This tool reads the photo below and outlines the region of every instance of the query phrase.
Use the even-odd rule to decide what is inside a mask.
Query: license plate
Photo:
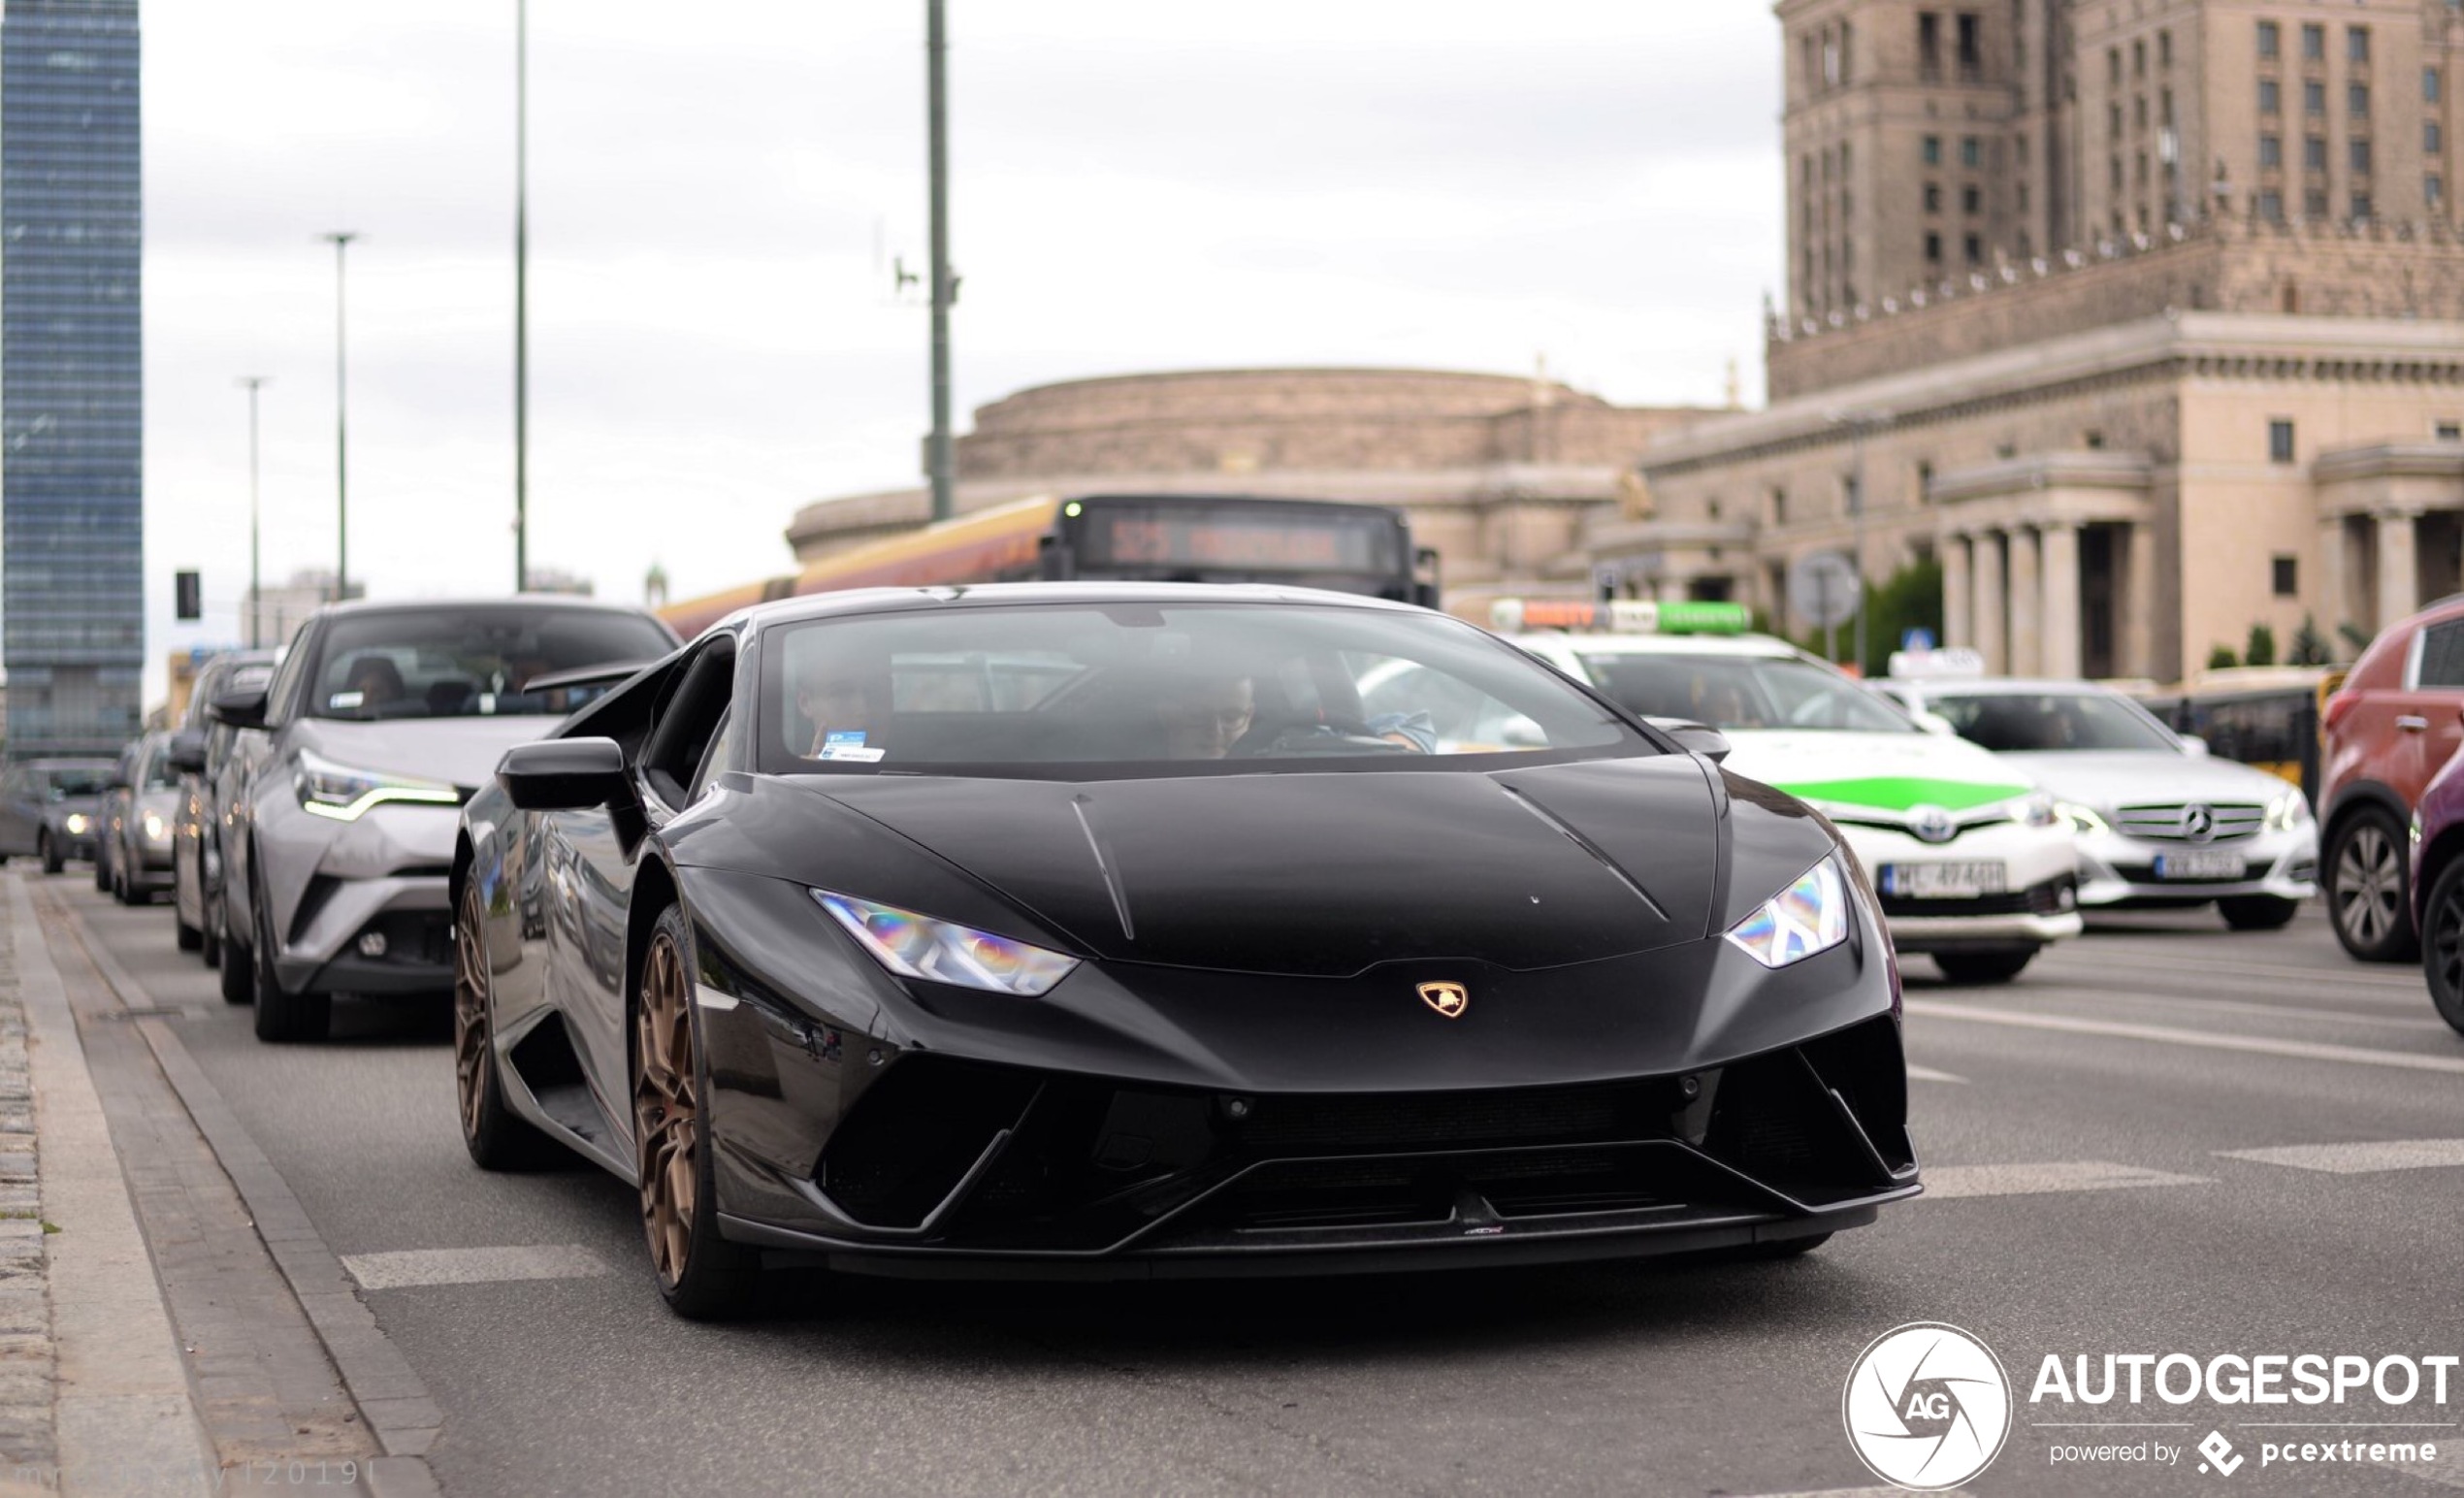
[[[1885,864],[1882,870],[1882,893],[1896,896],[1920,899],[1965,899],[2004,893],[2007,887],[2006,865],[1998,862],[1948,862],[1942,863]]]
[[[2158,880],[2218,880],[2240,879],[2246,876],[2247,866],[2245,857],[2238,853],[2209,850],[2157,855],[2153,865]]]

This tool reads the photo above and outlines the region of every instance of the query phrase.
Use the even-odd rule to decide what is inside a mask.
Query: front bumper
[[[2078,912],[2077,861],[2072,835],[2064,829],[2028,828],[2014,822],[1968,829],[1946,843],[1928,843],[1903,830],[1862,825],[1843,825],[1842,833],[1880,895],[1882,908],[1895,948],[1902,954],[2045,945],[2079,934],[2084,928]],[[1967,898],[1897,897],[1885,889],[1884,869],[1897,864],[1998,863],[2005,872],[2002,892]]]
[[[283,936],[273,962],[285,990],[384,995],[437,993],[452,984],[452,928],[447,884],[457,821],[452,808],[379,805],[350,823],[335,823],[294,810],[280,821],[282,835],[270,841],[278,856],[313,853],[316,863],[290,901],[275,911]]]
[[[1785,1241],[1870,1223],[1883,1204],[1919,1194],[1918,1169],[1904,1127],[1905,1082],[1897,1021],[1885,1015],[1798,1047],[1698,1072],[1549,1088],[1395,1094],[1244,1094],[1175,1089],[909,1055],[874,1086],[832,1137],[809,1176],[771,1180],[757,1195],[740,1177],[721,1224],[727,1237],[847,1271],[919,1277],[1149,1279],[1370,1272],[1652,1255]]]
[[[2319,851],[2316,825],[2306,825],[2284,831],[2264,831],[2250,837],[2200,845],[2175,840],[2139,839],[2117,832],[2084,833],[2078,837],[2079,903],[2091,907],[2155,906],[2195,904],[2225,897],[2263,896],[2303,902],[2317,896]],[[2244,878],[2167,879],[2156,877],[2157,860],[2193,851],[2240,854],[2247,863]]]

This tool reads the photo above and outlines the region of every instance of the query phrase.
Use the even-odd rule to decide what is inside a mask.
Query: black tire
[[[204,933],[200,928],[176,918],[176,941],[178,951],[194,953],[202,949],[204,942]]]
[[[476,879],[468,879],[456,914],[454,1015],[458,1110],[468,1152],[480,1168],[492,1171],[536,1171],[562,1162],[570,1156],[555,1142],[506,1106],[493,1041],[492,976]]]
[[[209,951],[209,963],[218,962],[219,991],[226,1003],[240,1005],[251,1003],[255,997],[253,958],[249,948],[238,940],[230,921],[230,913],[226,896],[218,893],[212,917],[213,932]]]
[[[2362,961],[2408,961],[2418,955],[2410,907],[2408,833],[2391,812],[2374,805],[2356,810],[2338,825],[2327,851],[2322,871],[2330,915],[2337,939],[2349,954]]]
[[[2221,897],[2218,902],[2220,912],[2229,928],[2235,930],[2268,930],[2281,929],[2292,922],[2300,908],[2300,901],[2263,896]]]
[[[750,1308],[762,1278],[757,1251],[725,1240],[719,1232],[712,1168],[713,1152],[701,1099],[708,1095],[698,1009],[685,975],[694,972],[690,926],[679,907],[671,905],[661,914],[632,984],[630,1063],[633,1097],[637,1185],[656,1284],[671,1311],[691,1320],[734,1319]],[[669,1065],[665,1082],[644,1067],[656,1032],[671,1058],[679,1044],[689,1053],[680,1071]],[[679,1164],[691,1172],[690,1208],[680,1223],[672,1207]],[[653,976],[668,956],[679,965],[665,980]],[[679,1149],[674,1140],[679,1119],[689,1136]],[[649,1017],[665,1012],[667,1024],[656,1026]],[[678,991],[653,997],[671,981]]]
[[[93,860],[93,878],[95,891],[110,894],[113,889],[111,865],[107,853],[108,845],[98,833]]]
[[[2006,983],[2017,977],[2030,962],[2039,949],[2033,946],[2020,948],[1933,953],[1933,960],[1945,978],[1955,984],[1978,986]]]
[[[270,905],[260,882],[255,889],[255,939],[251,946],[255,994],[254,1031],[260,1040],[275,1044],[325,1040],[330,1030],[331,995],[320,993],[291,993],[283,989],[275,965],[275,954],[279,950],[270,930]]]
[[[2438,877],[2425,903],[2422,962],[2430,996],[2440,1017],[2458,1032],[2464,1032],[2464,860],[2452,860]]]
[[[63,871],[65,860],[46,829],[38,837],[38,854],[43,871],[48,875],[54,875]]]

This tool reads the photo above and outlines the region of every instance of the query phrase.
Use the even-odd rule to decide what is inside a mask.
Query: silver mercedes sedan
[[[505,749],[542,736],[579,702],[553,678],[586,668],[660,659],[678,643],[666,625],[640,609],[581,600],[529,596],[485,603],[348,603],[329,606],[308,619],[266,687],[221,695],[208,710],[216,723],[264,732],[245,734],[221,883],[231,948],[223,961],[248,978],[233,998],[254,997],[256,1034],[267,1041],[320,1039],[328,1032],[333,994],[435,995],[441,1005],[452,988],[452,919],[446,893],[460,804],[492,776]]]

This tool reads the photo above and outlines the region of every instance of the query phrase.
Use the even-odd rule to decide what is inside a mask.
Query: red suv
[[[2325,707],[2322,719],[2325,752],[2318,803],[2322,828],[2322,879],[2336,935],[2349,953],[2367,961],[2409,961],[2416,954],[2409,877],[2409,822],[2425,787],[2464,741],[2464,596],[2442,601],[2379,634]]]

